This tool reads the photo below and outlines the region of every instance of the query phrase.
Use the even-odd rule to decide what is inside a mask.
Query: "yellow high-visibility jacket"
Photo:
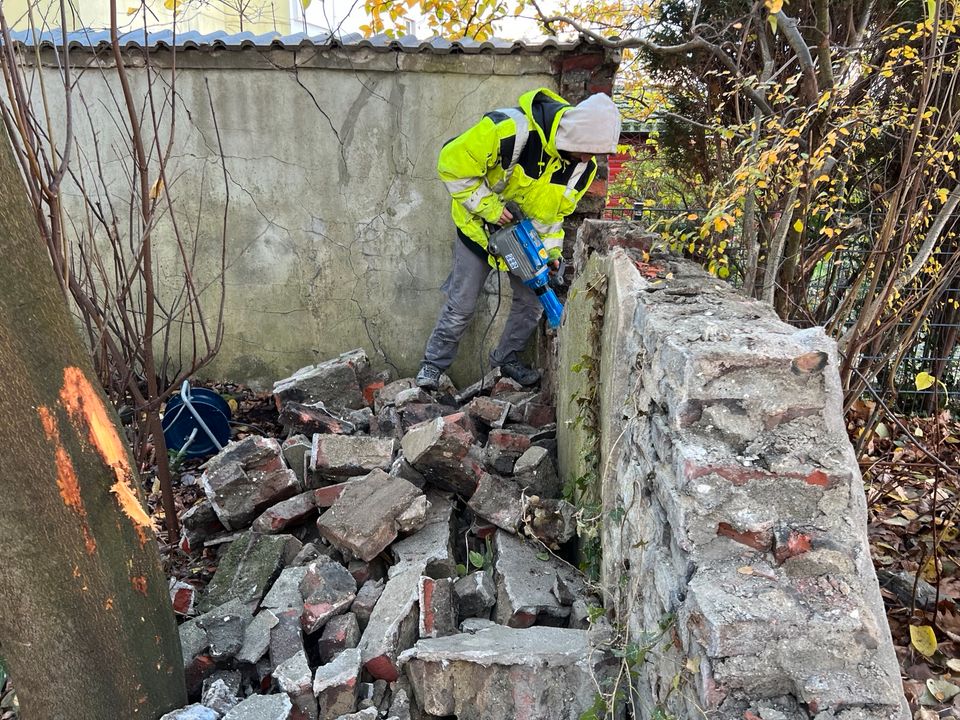
[[[533,222],[548,253],[552,248],[561,249],[563,240],[563,218],[572,212],[596,176],[597,166],[594,157],[585,162],[561,155],[554,143],[560,118],[571,105],[550,89],[540,88],[521,95],[518,107],[500,109],[486,113],[478,123],[444,145],[438,158],[438,174],[452,196],[451,213],[460,238],[472,251],[487,259],[492,267],[497,267],[495,259],[486,252],[488,237],[484,222],[493,224],[499,219],[507,201],[514,201]],[[499,269],[507,270],[502,261]]]

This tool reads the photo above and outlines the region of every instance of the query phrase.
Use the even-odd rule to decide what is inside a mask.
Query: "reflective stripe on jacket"
[[[506,201],[515,201],[537,229],[546,249],[562,248],[564,218],[572,212],[596,175],[597,166],[594,158],[584,162],[562,156],[554,144],[558,124],[564,112],[571,106],[557,94],[546,88],[540,88],[520,96],[518,107],[495,110],[485,114],[478,123],[444,145],[438,158],[438,174],[452,196],[451,213],[461,237],[475,253],[487,257],[492,266],[496,266],[493,258],[486,253],[487,233],[484,222],[494,224],[500,218]]]

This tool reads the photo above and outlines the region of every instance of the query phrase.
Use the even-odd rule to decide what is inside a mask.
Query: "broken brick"
[[[266,534],[276,533],[292,525],[302,523],[317,512],[313,491],[308,491],[273,505],[263,512],[253,523],[251,527],[254,531]]]
[[[427,576],[421,576],[419,586],[419,634],[420,638],[429,637],[438,637],[455,634],[457,630],[457,612],[452,578],[435,579]]]
[[[770,549],[773,541],[773,537],[771,531],[767,530],[751,531],[741,531],[737,530],[731,525],[722,521],[717,528],[717,535],[729,538],[737,542],[759,551],[764,552]]]
[[[805,553],[811,550],[812,545],[810,535],[791,528],[778,528],[774,537],[774,557],[777,563],[781,564],[788,559]]]
[[[320,534],[336,547],[348,550],[362,560],[369,561],[381,552],[396,538],[398,530],[397,520],[422,493],[420,489],[403,479],[391,476],[380,470],[374,470],[365,477],[350,483],[335,502],[320,518],[317,523]]]
[[[318,644],[320,663],[328,663],[336,657],[343,650],[356,647],[360,638],[360,629],[356,615],[352,611],[330,619],[324,628]]]

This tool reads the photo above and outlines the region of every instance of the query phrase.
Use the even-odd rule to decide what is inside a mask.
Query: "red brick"
[[[318,508],[327,508],[332,506],[340,496],[346,487],[350,485],[350,482],[344,482],[322,487],[314,490],[314,502]]]
[[[395,682],[399,677],[399,672],[393,661],[388,655],[381,655],[367,661],[364,666],[367,671],[375,678],[384,680],[388,682]]]
[[[370,407],[373,407],[376,393],[385,386],[385,382],[382,380],[377,380],[364,387],[362,392],[364,399]]]
[[[172,595],[172,603],[174,612],[181,615],[186,615],[192,611],[195,594],[195,587],[183,582],[178,582],[174,587]]]
[[[608,187],[606,180],[595,179],[588,189],[588,194],[605,197],[607,195]]]
[[[492,430],[488,437],[488,446],[494,446],[505,452],[521,454],[527,450],[531,444],[530,437],[519,433],[515,433],[507,430]]]
[[[489,424],[498,421],[503,415],[506,408],[506,404],[489,397],[483,396],[478,396],[473,399],[464,407],[464,411],[470,416]]]
[[[587,85],[587,90],[590,95],[598,93],[611,94],[613,88],[611,80],[601,80],[592,82]]]
[[[563,58],[560,63],[561,72],[565,72],[580,69],[593,69],[599,67],[603,61],[603,53],[587,53],[575,55]]]
[[[808,552],[812,548],[810,535],[793,529],[777,532],[776,544],[774,548],[774,557],[777,563],[781,564],[788,559]]]
[[[720,522],[717,528],[717,535],[727,537],[737,542],[755,549],[759,551],[769,551],[773,542],[773,535],[771,531],[738,531],[727,523]]]

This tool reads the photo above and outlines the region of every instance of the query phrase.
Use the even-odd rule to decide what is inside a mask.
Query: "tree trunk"
[[[0,129],[0,424],[0,549],[0,644],[18,693],[23,720],[133,718],[154,719],[186,702],[180,644],[150,519],[141,505],[138,478],[112,409],[105,403],[87,354],[67,309],[32,216],[5,129]]]

